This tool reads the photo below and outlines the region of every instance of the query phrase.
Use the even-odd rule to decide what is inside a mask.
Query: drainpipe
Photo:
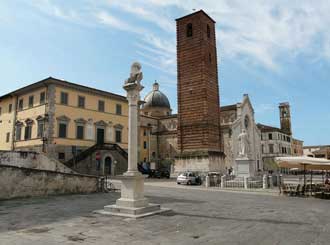
[[[17,95],[15,98],[15,107],[11,109],[14,111],[13,123],[12,132],[12,139],[11,150],[14,151],[15,149],[15,145],[16,127],[17,113],[18,97]]]
[[[157,139],[157,169],[159,166],[160,161],[159,154],[159,131],[158,131],[160,127],[159,126],[159,120],[157,120],[157,135],[156,133]]]
[[[42,152],[45,153],[46,153],[46,149],[47,139],[45,136],[46,127],[46,123],[48,123],[48,113],[47,109],[48,101],[48,86],[45,84],[44,84],[46,88],[45,95],[45,99],[44,106],[45,108],[44,112],[43,129],[43,134],[41,135],[42,139]]]
[[[148,136],[148,149],[147,147],[148,151],[148,162],[152,161],[151,160],[150,151],[151,153],[150,149],[151,143],[151,136],[150,138],[151,133],[151,129],[152,128],[148,127],[148,132],[147,130]]]

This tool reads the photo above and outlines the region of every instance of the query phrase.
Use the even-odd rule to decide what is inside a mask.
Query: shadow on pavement
[[[153,196],[146,196],[147,199],[148,197],[149,202],[154,203],[160,204],[171,203],[183,203],[196,204],[205,203],[206,201],[193,200],[183,199],[175,198],[171,197]]]
[[[167,211],[169,212],[159,214],[157,215],[170,217],[175,216],[183,216],[193,218],[203,218],[221,220],[226,220],[244,222],[251,222],[262,223],[273,224],[292,225],[312,225],[308,223],[299,222],[295,222],[278,220],[270,219],[259,219],[241,218],[233,217],[213,216],[196,214],[182,213],[183,212]]]

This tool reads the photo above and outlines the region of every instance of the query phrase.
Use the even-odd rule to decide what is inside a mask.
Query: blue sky
[[[329,108],[330,88],[329,78],[330,74],[330,2],[326,0],[310,1],[306,0],[294,1],[279,1],[194,0],[82,0],[78,1],[58,0],[10,0],[0,2],[0,95],[50,76],[124,95],[122,87],[123,82],[128,76],[130,64],[136,60],[142,63],[144,75],[145,95],[151,88],[152,83],[156,80],[160,83],[160,89],[168,95],[174,112],[176,112],[176,59],[175,18],[191,13],[193,9],[203,9],[217,21],[217,39],[221,106],[240,102],[244,93],[248,93],[253,103],[257,122],[278,126],[279,120],[278,103],[288,101],[291,105],[294,136],[305,141],[305,145],[318,144],[330,144],[330,112]]]

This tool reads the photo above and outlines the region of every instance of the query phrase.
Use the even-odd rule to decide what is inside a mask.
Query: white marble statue
[[[137,62],[135,62],[131,65],[131,69],[130,76],[125,82],[125,84],[134,83],[138,83],[138,85],[143,78],[143,74],[141,70],[141,64]]]
[[[240,133],[238,137],[239,145],[239,156],[242,157],[247,157],[250,151],[250,144],[249,140],[248,135],[245,129],[243,129],[241,133]]]

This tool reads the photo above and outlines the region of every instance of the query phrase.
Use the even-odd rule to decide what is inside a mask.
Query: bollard
[[[221,188],[225,188],[225,186],[226,176],[224,175],[222,176],[221,177],[221,184],[220,182]]]
[[[210,185],[210,180],[208,175],[206,175],[205,182],[205,186],[207,189]]]
[[[272,189],[273,187],[273,179],[271,174],[269,177],[268,175],[269,181],[269,188]]]
[[[248,177],[243,176],[245,177],[243,177],[244,185],[244,189],[248,189]]]
[[[263,189],[267,189],[268,185],[267,180],[267,176],[265,173],[263,176]]]

